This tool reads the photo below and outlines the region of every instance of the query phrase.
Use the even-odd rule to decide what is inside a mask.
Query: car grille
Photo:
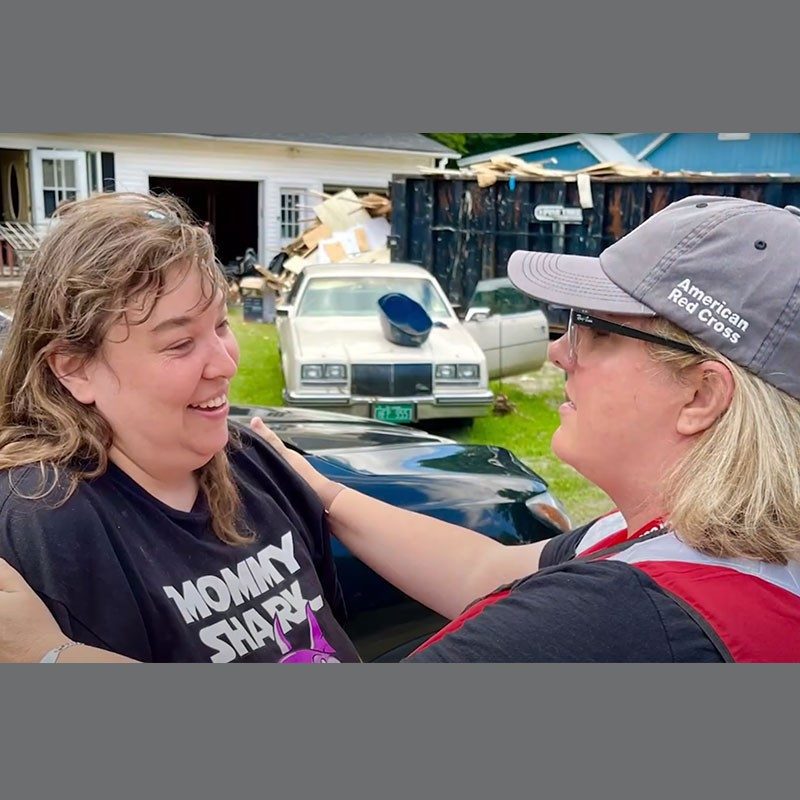
[[[360,395],[390,397],[404,397],[432,394],[432,364],[352,364],[351,394]]]

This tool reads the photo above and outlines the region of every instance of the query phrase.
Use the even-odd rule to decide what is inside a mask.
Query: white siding
[[[37,147],[114,152],[116,185],[120,191],[148,191],[150,176],[260,181],[261,216],[259,251],[260,259],[268,259],[279,249],[280,191],[282,187],[304,187],[321,191],[324,184],[351,185],[385,190],[393,173],[416,172],[418,166],[433,166],[436,160],[434,156],[315,147],[306,145],[283,145],[151,135],[103,134],[0,134],[0,148],[30,149]]]

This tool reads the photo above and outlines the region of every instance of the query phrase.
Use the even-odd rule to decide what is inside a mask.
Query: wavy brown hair
[[[174,197],[126,193],[106,193],[60,206],[48,232],[26,270],[0,364],[0,469],[37,465],[43,477],[36,499],[45,498],[65,478],[65,493],[56,504],[64,502],[83,481],[105,473],[113,431],[96,408],[77,402],[54,375],[47,360],[56,353],[89,360],[99,355],[107,332],[120,319],[136,325],[147,320],[164,292],[168,270],[179,265],[199,271],[207,304],[211,304],[228,287],[214,257],[213,242],[185,205]],[[251,538],[239,531],[241,503],[225,449],[197,471],[200,486],[209,507],[213,532],[224,542],[240,545]],[[136,298],[136,322],[127,320]]]

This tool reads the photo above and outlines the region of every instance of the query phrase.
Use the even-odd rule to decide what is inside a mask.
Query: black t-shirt
[[[286,661],[291,662],[358,661],[357,653],[341,627],[345,612],[322,508],[315,494],[267,444],[240,428],[241,446],[228,448],[233,474],[242,498],[245,523],[255,538],[243,547],[225,544],[214,535],[202,493],[191,512],[178,511],[155,499],[114,464],[98,479],[83,482],[63,505],[54,506],[64,493],[59,487],[42,500],[25,499],[41,488],[41,472],[37,466],[0,471],[0,554],[15,566],[42,598],[66,634],[81,642],[106,648],[141,661],[172,662]]]
[[[569,533],[558,536],[546,544],[540,559],[540,570],[515,584],[494,602],[488,597],[479,612],[471,617],[468,609],[463,623],[408,658],[412,661],[428,662],[722,662],[723,657],[701,628],[677,602],[663,591],[650,577],[630,565],[617,561],[574,561],[577,547],[588,529],[588,525]]]

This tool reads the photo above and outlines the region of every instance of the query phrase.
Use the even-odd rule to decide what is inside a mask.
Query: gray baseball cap
[[[689,196],[662,209],[596,257],[523,251],[513,252],[508,264],[508,277],[521,291],[552,304],[602,313],[663,317],[768,382],[800,399],[800,209],[788,205],[785,209],[735,197]]]

